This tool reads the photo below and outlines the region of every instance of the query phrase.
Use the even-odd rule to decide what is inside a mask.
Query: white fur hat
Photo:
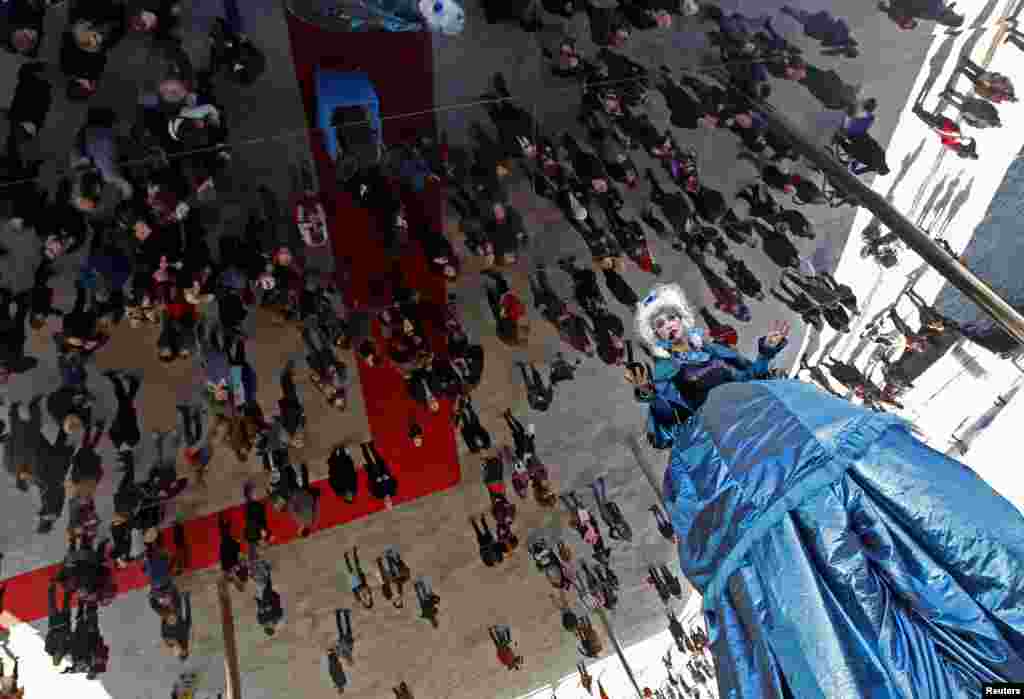
[[[651,290],[641,301],[635,316],[635,333],[638,339],[646,344],[654,357],[668,358],[670,353],[658,346],[658,340],[652,321],[659,315],[668,310],[675,311],[680,315],[684,329],[695,327],[695,318],[684,292],[677,283],[655,285]]]

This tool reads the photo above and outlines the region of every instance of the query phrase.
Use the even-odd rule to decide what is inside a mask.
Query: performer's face
[[[681,339],[683,334],[682,319],[680,315],[673,311],[668,311],[657,316],[653,321],[656,334],[660,339],[668,341],[675,342]]]

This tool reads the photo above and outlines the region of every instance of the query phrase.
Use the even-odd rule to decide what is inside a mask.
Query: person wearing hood
[[[173,41],[178,39],[180,22],[181,4],[178,0],[127,0],[125,4],[128,29],[133,32],[151,35],[155,41]]]
[[[43,0],[7,0],[2,11],[2,17],[6,24],[6,50],[16,55],[33,58],[37,57],[43,38],[46,6]]]
[[[85,100],[96,94],[99,81],[105,71],[108,53],[124,36],[126,29],[124,7],[114,0],[94,0],[88,3],[80,2],[71,3],[67,27],[63,35],[60,56],[61,71],[68,77],[67,97],[72,100]]]
[[[264,52],[250,40],[245,31],[245,23],[237,0],[224,0],[224,17],[216,19],[209,34],[211,47],[209,61],[206,75],[211,78],[222,71],[234,83],[245,86],[251,85],[265,72],[267,61]]]
[[[713,388],[724,383],[768,378],[770,363],[786,345],[789,328],[787,323],[777,324],[771,332],[758,341],[758,358],[752,362],[734,350],[709,339],[703,329],[697,327],[694,315],[682,289],[677,283],[656,285],[641,301],[635,316],[635,331],[638,339],[646,344],[655,360],[651,376],[642,365],[626,369],[626,379],[637,387],[637,399],[649,405],[647,429],[649,441],[658,448],[666,448],[672,445],[674,428],[695,414]]]

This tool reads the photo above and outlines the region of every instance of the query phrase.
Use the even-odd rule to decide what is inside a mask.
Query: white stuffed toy
[[[428,29],[450,35],[458,35],[463,31],[465,24],[465,16],[463,7],[455,0],[419,0],[418,7]]]

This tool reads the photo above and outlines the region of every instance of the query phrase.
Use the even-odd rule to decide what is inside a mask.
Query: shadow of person
[[[895,192],[909,172],[911,167],[917,160],[924,148],[927,138],[922,138],[917,147],[902,158],[898,172],[892,182],[886,195],[886,200],[890,202]]]
[[[919,213],[916,221],[917,225],[923,227],[923,224],[932,210],[941,193],[948,183],[948,175],[945,175],[941,181],[934,187],[930,196]]]
[[[946,231],[959,211],[969,199],[975,178],[972,177],[966,186],[958,192],[949,205],[942,223],[939,228],[938,232],[936,233],[937,237],[943,237]]]
[[[933,228],[943,215],[953,196],[959,187],[964,172],[960,171],[957,176],[948,183],[943,194],[935,203],[934,207],[930,213],[931,217],[930,225],[925,227],[929,231]]]
[[[926,96],[931,93],[948,60],[952,54],[957,38],[950,36],[945,39],[929,62],[929,73],[923,84],[916,101],[919,105]]]
[[[976,16],[974,21],[969,28],[976,29],[989,28],[991,16],[1000,2],[997,0],[989,0]]]

